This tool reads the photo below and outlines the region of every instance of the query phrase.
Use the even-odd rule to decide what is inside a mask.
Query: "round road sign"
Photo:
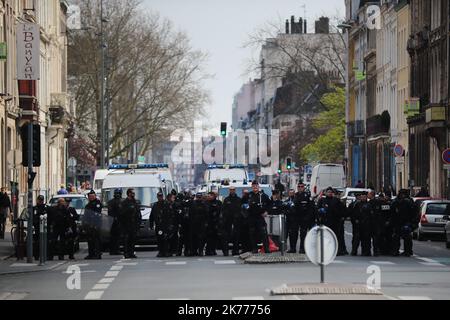
[[[399,144],[396,144],[394,148],[394,152],[395,156],[398,156],[399,157],[403,156],[404,150],[403,146]]]
[[[323,228],[324,248],[324,255],[323,264],[326,265],[330,264],[335,258],[337,254],[338,248],[338,243],[337,238],[334,232],[329,228],[325,226],[316,226],[309,231],[306,236],[305,241],[305,252],[307,256],[312,263],[316,265],[320,265],[320,249],[320,228]]]
[[[450,164],[450,148],[447,148],[447,149],[443,151],[442,156],[442,160],[443,158],[444,163],[449,164]]]

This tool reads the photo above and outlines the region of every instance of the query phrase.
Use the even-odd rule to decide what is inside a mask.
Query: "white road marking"
[[[186,261],[174,261],[170,262],[167,262],[164,264],[169,265],[186,265]]]
[[[97,283],[99,284],[97,284],[91,289],[94,290],[106,290],[109,286],[110,284],[107,283],[103,284]]]
[[[139,263],[135,262],[133,263],[124,263],[116,264],[119,266],[135,266]]]
[[[84,263],[82,264],[72,264],[80,267],[89,266],[89,263]]]
[[[85,297],[84,299],[87,300],[91,300],[100,299],[104,292],[105,291],[90,291]]]
[[[111,277],[109,278],[102,278],[102,279],[97,282],[99,283],[111,283],[113,282],[115,278]]]
[[[378,265],[395,265],[396,263],[389,261],[370,261],[370,263]]]
[[[119,271],[123,269],[123,265],[114,265],[116,266],[112,266],[110,269],[111,271],[118,270],[119,270]]]
[[[426,296],[399,296],[397,297],[401,300],[432,300],[432,299]]]
[[[214,261],[214,264],[236,264],[236,261],[232,260],[218,260]]]
[[[426,262],[433,263],[438,263],[437,261],[430,258],[421,257],[417,256],[419,257],[415,257],[418,259]]]
[[[437,266],[444,267],[447,266],[438,262],[420,262],[420,264],[427,266]]]
[[[330,263],[340,264],[344,264],[348,262],[345,261],[339,260],[335,260]]]
[[[106,277],[116,277],[119,273],[121,271],[109,271],[103,276]]]
[[[155,299],[158,300],[191,300],[188,298],[157,298],[159,299]]]
[[[30,263],[14,263],[10,266],[13,267],[29,267],[38,266],[38,264]]]
[[[80,271],[80,273],[94,273],[98,271],[95,270],[82,270],[84,271]],[[66,271],[68,270],[61,272],[64,274],[73,274],[73,272],[68,272]]]
[[[264,300],[264,297],[262,296],[246,296],[248,297],[242,296],[244,297],[232,297],[232,300]]]

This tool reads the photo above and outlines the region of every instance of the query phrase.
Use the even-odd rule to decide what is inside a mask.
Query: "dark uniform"
[[[139,230],[142,217],[141,215],[140,206],[139,202],[135,199],[126,198],[122,202],[120,208],[121,215],[120,216],[120,224],[122,228],[122,233],[124,241],[124,258],[136,258],[134,253],[137,236]]]
[[[190,209],[190,223],[191,235],[192,251],[192,255],[203,256],[206,241],[206,237],[208,214],[208,208],[205,203],[201,198],[201,194],[197,194],[196,199],[192,203]]]
[[[391,209],[391,223],[393,230],[392,255],[399,256],[400,240],[402,237],[404,241],[404,250],[403,255],[408,256],[413,255],[412,245],[413,247],[412,236],[412,232],[417,224],[417,218],[415,214],[415,206],[411,198],[406,194],[407,191],[400,190],[397,198],[392,202]]]
[[[85,207],[83,218],[83,227],[85,228],[88,245],[88,256],[84,259],[101,259],[102,252],[101,249],[101,242],[100,233],[101,219],[102,205],[100,201],[96,198],[88,203]]]
[[[153,203],[152,208],[150,219],[150,226],[152,230],[155,225],[155,231],[157,239],[158,251],[158,257],[166,257],[171,256],[169,253],[169,235],[174,223],[174,217],[172,212],[169,207],[169,203],[166,201],[161,199],[160,201]]]
[[[392,250],[392,237],[391,214],[391,200],[385,197],[380,200],[380,209],[381,213],[380,218],[380,227],[379,225],[380,231],[379,239],[380,247],[380,253],[383,255],[387,255],[391,254]]]
[[[10,199],[7,193],[5,192],[0,192],[0,239],[4,239],[5,228],[7,215],[8,209],[11,211],[11,204]]]
[[[314,205],[310,197],[310,194],[306,192],[296,192],[294,199],[294,207],[290,210],[289,225],[290,252],[295,253],[299,230],[300,228],[300,244],[299,253],[305,253],[304,244],[305,239],[308,231],[312,226],[314,222]]]
[[[171,254],[175,254],[179,256],[181,255],[181,252],[179,252],[180,240],[180,234],[179,236],[180,228],[183,216],[183,198],[181,194],[178,194],[175,200],[171,205],[171,208],[175,218],[170,238],[170,242],[169,249]]]
[[[231,194],[224,199],[221,214],[221,221],[219,228],[219,232],[221,236],[222,248],[225,256],[229,255],[228,245],[231,241],[233,244],[232,255],[239,255],[239,241],[241,229],[242,218],[241,209],[241,205],[242,201],[240,197],[235,194]]]
[[[358,210],[359,210],[359,206],[360,200],[358,199],[349,204],[347,211],[351,219],[352,227],[352,249],[351,254],[352,256],[356,256],[360,245],[361,240],[360,229],[360,214]]]
[[[352,211],[352,222],[354,226],[353,234],[354,234],[352,250],[352,254],[356,255],[358,250],[359,242],[361,242],[362,252],[362,256],[371,256],[371,225],[373,220],[374,212],[374,207],[372,203],[366,200],[362,200],[356,202]]]
[[[248,206],[249,204],[249,215],[248,219],[249,223],[250,238],[252,251],[254,253],[258,253],[258,243],[262,241],[265,253],[269,253],[269,244],[267,232],[267,228],[265,220],[263,214],[269,210],[270,204],[270,200],[268,196],[264,193],[260,191],[256,193],[252,191],[249,195]]]
[[[206,255],[216,255],[216,251],[218,243],[218,239],[219,225],[221,210],[222,204],[219,200],[216,199],[212,200],[207,200],[208,214],[206,236]]]
[[[79,217],[74,208],[67,207],[58,205],[58,206],[50,208],[50,214],[52,217],[52,245],[49,251],[50,260],[53,260],[53,257],[56,253],[61,261],[63,259],[65,254],[69,254],[69,259],[74,259],[74,241],[77,234],[76,225],[76,221]]]
[[[109,245],[110,255],[116,255],[120,254],[120,238],[121,230],[119,221],[120,211],[120,207],[122,200],[121,191],[117,190],[114,193],[114,198],[108,201],[107,205],[108,209],[108,216],[112,217],[113,221],[110,232],[110,241]]]
[[[44,202],[43,204],[37,205],[33,207],[33,229],[34,227],[33,236],[33,254],[35,259],[37,260],[39,259],[40,251],[39,252],[40,244],[40,217],[45,215],[48,214],[49,208]]]
[[[286,213],[286,208],[282,200],[277,199],[277,200],[272,199],[269,207],[268,214],[271,216],[278,218],[280,215],[284,217]],[[280,249],[281,251],[281,234],[277,235],[271,234],[271,238],[274,242]],[[282,227],[285,228],[284,224]],[[285,241],[286,240],[286,236],[284,240]],[[274,223],[278,223],[278,221]],[[281,220],[284,221],[286,220]]]
[[[249,194],[247,193],[243,193],[243,195],[241,199],[241,218],[240,229],[239,236],[240,234],[239,240],[241,247],[242,252],[248,252],[252,250],[250,238],[249,219],[249,203],[248,205],[249,198]]]
[[[331,228],[337,237],[338,241],[338,254],[345,254],[345,245],[344,240],[342,236],[342,229],[341,231],[342,220],[345,216],[345,207],[339,199],[333,196],[329,197],[321,198],[318,202],[317,206],[319,211],[319,215],[318,217],[319,223],[322,223],[328,227]]]
[[[192,252],[191,238],[190,217],[190,208],[192,202],[189,195],[185,195],[181,201],[181,212],[178,217],[179,225],[179,232],[178,251],[177,256],[181,256],[184,246],[184,256],[191,256]]]

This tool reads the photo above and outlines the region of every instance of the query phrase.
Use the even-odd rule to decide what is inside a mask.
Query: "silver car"
[[[417,229],[414,233],[417,238],[417,240],[422,241],[428,236],[433,235],[445,235],[445,226],[447,222],[444,217],[448,211],[447,206],[450,206],[450,200],[426,200],[421,203],[420,210],[420,220],[419,225]]]

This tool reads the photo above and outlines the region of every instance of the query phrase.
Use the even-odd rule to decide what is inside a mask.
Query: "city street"
[[[369,265],[378,265],[381,270],[381,291],[384,295],[271,295],[270,290],[285,284],[318,283],[320,279],[319,268],[310,262],[298,263],[254,265],[246,264],[238,257],[224,257],[219,254],[214,257],[186,257],[156,258],[156,250],[138,250],[138,259],[123,259],[119,256],[109,256],[106,252],[101,260],[81,260],[86,250],[85,245],[76,256],[77,261],[70,261],[52,270],[47,271],[5,275],[0,275],[0,299],[61,299],[65,300],[102,299],[178,299],[201,300],[281,300],[342,299],[356,300],[360,299],[429,300],[450,299],[450,252],[442,241],[430,241],[422,242],[414,241],[414,256],[409,258],[384,256],[374,257],[364,257],[340,256],[330,265],[326,267],[325,279],[327,283],[354,284],[365,284],[369,276],[366,272]],[[80,289],[69,290],[66,285],[67,279],[73,274],[68,272],[68,268],[77,264],[81,270],[81,284]],[[351,232],[347,231],[346,240],[350,246]]]

